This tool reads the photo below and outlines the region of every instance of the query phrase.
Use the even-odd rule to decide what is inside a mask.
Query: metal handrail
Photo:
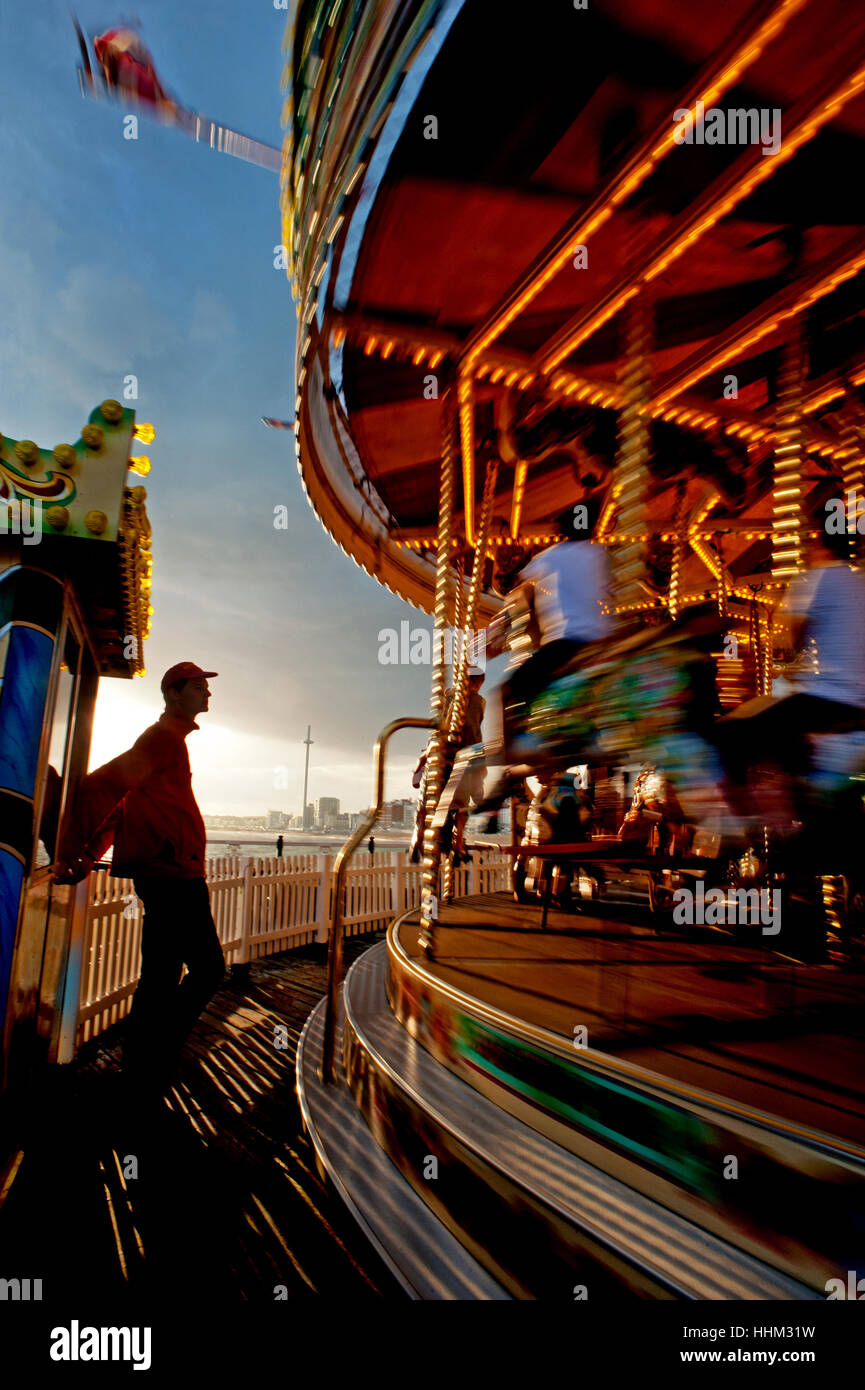
[[[367,834],[373,829],[381,811],[384,795],[385,755],[386,745],[393,734],[404,728],[437,728],[437,722],[431,718],[404,717],[391,722],[379,733],[374,752],[375,766],[374,799],[365,819],[352,833],[337,855],[334,868],[333,899],[328,958],[328,984],[322,1064],[322,1079],[326,1084],[336,1081],[335,1066],[335,1048],[339,985],[342,960],[343,928],[343,897],[345,870],[348,859]]]

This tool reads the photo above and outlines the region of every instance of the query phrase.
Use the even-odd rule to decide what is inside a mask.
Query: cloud
[[[64,220],[68,200],[51,181],[41,204],[13,201],[15,214],[0,212],[0,429],[13,438],[33,437],[43,446],[76,439],[89,411],[106,396],[121,396],[123,375],[140,372],[140,416],[156,425],[147,503],[154,531],[154,633],[145,648],[145,679],[102,682],[96,719],[92,767],[122,752],[160,714],[159,675],[177,660],[194,659],[223,673],[214,684],[213,712],[189,741],[197,795],[204,811],[244,814],[300,808],[305,730],[312,723],[311,795],[336,795],[351,810],[368,804],[372,783],[372,743],[383,724],[396,714],[426,712],[430,672],[417,668],[383,668],[378,661],[378,632],[412,613],[334,548],[309,510],[297,477],[291,438],[262,428],[258,415],[290,411],[292,337],[287,286],[277,309],[242,259],[217,280],[193,258],[194,247],[179,254],[173,223],[155,233],[144,215],[124,219],[117,202],[96,205],[92,215]],[[388,796],[410,795],[409,776],[424,736],[406,733],[389,759]],[[273,527],[275,503],[289,506],[288,528]],[[275,786],[275,767],[287,767],[288,787]]]
[[[155,305],[151,296],[142,284],[132,276],[112,274],[96,267],[78,266],[71,269],[56,299],[64,313],[51,315],[47,326],[57,341],[74,351],[86,363],[103,370],[116,372],[120,376],[135,362],[164,356],[177,339],[177,332],[171,322]]]
[[[51,249],[57,231],[50,224],[35,231],[32,247],[19,246],[7,228],[0,226],[0,313],[3,323],[0,350],[4,433],[34,437],[43,445],[76,437],[91,408],[107,395],[120,396],[124,374],[171,351],[180,340],[177,330],[153,302],[146,289],[134,276],[108,273],[103,267],[72,265],[56,284],[50,271],[57,266],[56,250]]]
[[[191,342],[212,345],[216,342],[221,342],[236,334],[236,325],[229,309],[223,298],[209,291],[198,289],[195,295],[191,314],[188,337]]]

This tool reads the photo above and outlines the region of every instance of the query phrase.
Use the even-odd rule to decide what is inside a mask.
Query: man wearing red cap
[[[82,784],[57,876],[66,883],[80,880],[113,842],[113,876],[131,878],[144,910],[141,975],[130,1013],[125,1059],[129,1071],[163,1081],[173,1068],[181,1043],[224,976],[224,958],[210,909],[205,872],[206,831],[192,791],[186,736],[199,727],[194,718],[209,709],[208,678],[217,674],[187,661],[171,667],[160,682],[166,709],[128,751],[91,773]],[[181,984],[183,963],[188,971]]]

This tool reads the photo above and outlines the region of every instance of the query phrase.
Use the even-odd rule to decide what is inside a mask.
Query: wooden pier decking
[[[355,1300],[405,1296],[358,1231],[348,1211],[319,1182],[310,1145],[302,1133],[295,1091],[295,1048],[306,1018],[326,988],[326,961],[321,947],[306,947],[252,962],[246,979],[237,973],[220,989],[194,1029],[184,1050],[180,1078],[164,1097],[145,1107],[130,1105],[119,1067],[121,1024],[84,1046],[73,1063],[52,1073],[51,1090],[35,1108],[20,1163],[0,1209],[0,1248],[4,1273],[42,1279],[42,1300],[69,1308],[81,1289],[94,1300],[181,1307],[244,1302],[261,1305],[319,1295]],[[345,941],[346,968],[382,933]]]

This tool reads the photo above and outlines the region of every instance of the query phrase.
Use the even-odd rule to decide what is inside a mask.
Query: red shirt
[[[76,808],[73,836],[92,858],[97,860],[114,841],[113,875],[120,877],[149,876],[192,878],[205,877],[206,830],[193,794],[186,736],[200,727],[192,720],[167,711],[142,734],[130,750],[96,770],[84,780]]]

